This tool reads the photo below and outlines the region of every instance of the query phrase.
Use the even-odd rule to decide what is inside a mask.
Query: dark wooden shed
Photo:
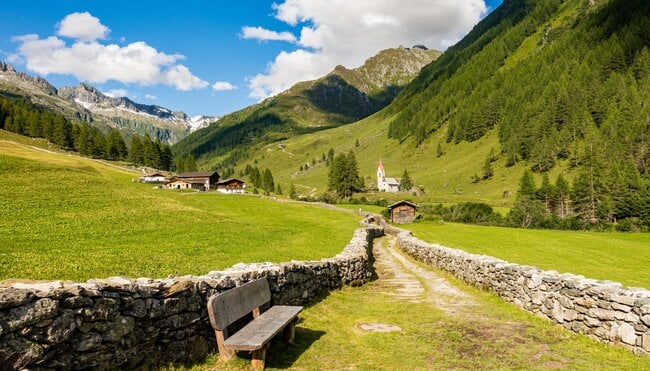
[[[397,223],[401,224],[406,223],[411,223],[415,220],[416,212],[418,205],[409,201],[402,200],[388,206],[390,217],[390,222]]]

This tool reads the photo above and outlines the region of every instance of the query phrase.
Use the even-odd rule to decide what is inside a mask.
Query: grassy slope
[[[417,201],[426,202],[446,202],[475,201],[486,202],[493,205],[510,205],[515,199],[502,197],[504,191],[516,192],[518,180],[523,172],[523,165],[505,168],[505,159],[499,158],[493,165],[496,176],[492,179],[473,184],[471,180],[473,174],[481,175],[484,161],[492,148],[499,150],[496,131],[473,143],[448,144],[444,142],[444,133],[440,132],[433,138],[416,148],[409,144],[400,144],[386,136],[388,121],[376,115],[353,124],[291,139],[285,142],[287,148],[283,150],[274,145],[265,146],[251,161],[257,160],[260,168],[268,167],[273,170],[274,179],[282,184],[284,190],[293,182],[299,192],[308,194],[313,190],[318,195],[326,190],[328,169],[324,163],[318,163],[307,171],[299,172],[300,166],[311,162],[314,158],[318,159],[332,147],[338,153],[354,150],[359,166],[359,174],[365,178],[366,185],[376,181],[376,170],[380,155],[383,160],[388,176],[401,177],[403,170],[407,169],[418,185],[424,185],[426,194]],[[435,156],[438,141],[442,141],[446,153],[440,157]],[[379,196],[391,199],[404,198],[404,194],[398,195],[382,194]],[[360,146],[355,148],[355,142],[358,138]]]
[[[451,223],[441,224],[424,222],[402,226],[407,229],[413,231],[415,236],[423,240],[461,249],[471,253],[489,255],[515,263],[531,265],[547,270],[555,270],[561,273],[569,272],[583,275],[589,278],[618,281],[626,285],[650,288],[650,275],[646,274],[650,261],[650,234],[639,234],[533,230],[477,226]]]
[[[316,259],[335,255],[345,246],[357,225],[355,216],[304,205],[285,205],[253,197],[212,194],[190,194],[154,190],[151,186],[130,182],[137,174],[112,168],[100,162],[62,154],[51,154],[16,143],[0,141],[0,209],[4,210],[0,223],[0,278],[63,279],[79,280],[114,275],[161,277],[167,275],[204,274],[211,270],[225,268],[238,262],[283,261],[294,259]],[[311,236],[331,235],[326,241]]]

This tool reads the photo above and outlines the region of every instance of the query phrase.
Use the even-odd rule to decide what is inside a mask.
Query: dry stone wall
[[[554,271],[544,271],[534,267],[509,263],[492,257],[472,254],[459,250],[424,242],[412,236],[410,232],[392,227],[386,226],[386,233],[398,234],[397,244],[401,250],[418,260],[446,271],[471,284],[493,292],[508,301],[525,310],[557,323],[572,331],[584,334],[603,342],[619,344],[629,348],[637,354],[650,354],[650,291],[640,288],[630,288],[611,281],[599,281],[572,274],[560,274]]]
[[[207,300],[211,295],[260,277],[269,279],[273,304],[304,304],[331,290],[346,285],[362,284],[371,278],[371,240],[383,234],[382,228],[367,226],[355,231],[354,236],[342,252],[334,257],[317,261],[295,261],[284,263],[239,264],[223,271],[213,271],[204,276],[169,277],[165,279],[111,277],[80,283],[58,281],[37,283],[0,282],[0,369],[43,368],[64,369],[106,369],[150,367],[171,362],[199,361],[216,349],[215,337],[207,316]]]

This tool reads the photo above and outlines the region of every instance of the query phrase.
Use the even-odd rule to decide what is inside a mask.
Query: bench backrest
[[[247,283],[243,285],[215,295],[211,296],[208,301],[208,312],[212,326],[217,330],[225,330],[228,326],[251,312],[255,309],[269,302],[271,297],[268,281],[264,277]]]

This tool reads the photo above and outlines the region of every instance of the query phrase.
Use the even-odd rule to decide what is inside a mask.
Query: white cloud
[[[255,39],[261,41],[279,41],[296,42],[297,40],[296,36],[289,32],[278,32],[270,30],[260,27],[249,27],[247,26],[242,28],[242,32],[241,36],[245,39]]]
[[[91,41],[99,39],[105,39],[110,31],[109,28],[101,24],[100,20],[87,12],[81,13],[72,13],[65,17],[58,25],[58,35],[85,41]]]
[[[250,97],[261,99],[285,90],[297,82],[316,78],[329,72],[339,63],[352,69],[381,50],[402,45],[408,46],[423,44],[430,48],[445,50],[450,44],[450,40],[459,40],[486,14],[487,8],[483,0],[409,0],[407,7],[403,2],[391,0],[334,0],[324,1],[302,0],[286,0],[273,6],[276,18],[294,27],[301,36],[294,42],[302,48],[292,51],[282,51],[269,65],[267,72],[248,78]]]
[[[145,94],[145,98],[151,100],[157,100],[157,97],[153,95],[149,94]]]
[[[237,89],[237,87],[229,82],[217,81],[212,86],[212,88],[216,91],[226,91],[233,90]]]
[[[84,33],[79,31],[75,35],[81,38],[69,44],[56,36],[52,36],[42,39],[37,35],[32,34],[11,38],[20,44],[13,59],[25,61],[26,67],[30,70],[43,75],[54,74],[72,75],[78,79],[92,83],[103,83],[109,80],[143,85],[164,84],[169,85],[184,91],[207,87],[209,83],[193,75],[187,67],[178,63],[184,56],[177,54],[170,55],[159,51],[142,41],[132,43],[122,46],[115,44],[103,44],[95,40],[84,40],[80,37],[93,35],[90,31]],[[74,31],[66,30],[66,35],[71,36]],[[61,22],[60,35],[65,22]]]
[[[129,95],[127,90],[123,89],[112,89],[110,90],[102,93],[105,95],[113,98],[120,97],[126,97]]]

